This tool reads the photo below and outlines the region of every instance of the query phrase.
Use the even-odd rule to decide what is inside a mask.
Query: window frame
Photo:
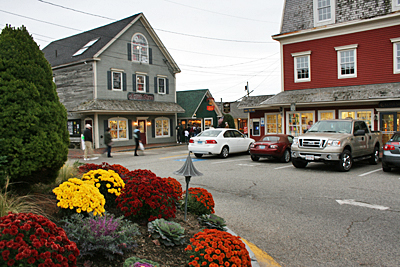
[[[342,113],[347,112],[354,112],[355,116],[356,117],[352,119],[359,119],[358,117],[358,113],[361,112],[370,112],[371,116],[371,121],[370,119],[371,124],[370,124],[366,121],[365,121],[368,126],[371,126],[371,129],[374,129],[374,109],[342,109],[344,110],[339,110],[338,113],[339,119],[343,119],[342,117]]]
[[[319,11],[318,2],[320,0],[313,0],[313,11],[314,17],[313,15],[314,21],[314,27],[322,26],[335,23],[336,1],[337,0],[329,0],[330,2],[330,8],[331,12],[330,13],[331,17],[329,19],[321,20],[319,18]]]
[[[160,118],[155,118],[155,138],[165,138],[170,137],[170,130],[171,132],[170,125],[170,119],[165,117],[158,117]],[[168,133],[166,134],[164,134],[164,125],[163,121],[167,121],[166,126],[167,124],[168,129]],[[161,121],[161,135],[158,134],[157,129],[158,125],[158,121]]]
[[[293,53],[291,54],[294,60],[294,79],[295,83],[304,82],[310,82],[311,80],[311,59],[310,54],[311,56],[311,51],[303,51],[305,52],[301,52]],[[307,58],[308,70],[308,77],[306,78],[298,78],[297,67],[298,59],[300,59],[301,58]]]
[[[313,110],[306,110],[302,111],[292,111],[286,112],[286,122],[287,120],[286,129],[286,133],[295,137],[300,135],[304,133],[304,130],[307,130],[308,122],[308,121],[312,120],[315,124],[315,111]],[[299,114],[299,120],[298,124],[290,124],[290,116],[293,114]],[[302,117],[303,112],[305,114],[312,114],[312,118],[307,121],[306,120],[304,124],[302,121],[303,115]],[[300,131],[290,131],[290,127],[295,127]]]
[[[115,117],[107,119],[108,127],[112,129],[111,130],[110,132],[112,136],[116,136],[118,138],[112,138],[112,141],[124,141],[129,140],[129,128],[128,124],[129,122],[127,118],[119,117]],[[125,123],[126,129],[124,129],[120,130],[120,121],[126,122]],[[113,129],[111,124],[110,121],[116,121],[117,123],[117,128],[115,129]],[[120,133],[121,131],[125,131],[126,133],[124,138],[120,138]],[[113,133],[116,132],[116,134]]]
[[[252,136],[261,136],[261,123],[259,118],[255,118],[257,119],[252,119],[251,123],[252,129]],[[255,134],[254,123],[258,123],[258,134]]]
[[[335,110],[318,110],[318,121],[322,120],[321,115],[321,113],[331,113],[333,114],[333,118],[331,119],[336,119],[336,117]]]
[[[334,48],[337,52],[337,61],[338,75],[338,79],[355,78],[357,77],[357,52],[358,44],[353,44],[349,45],[337,47]],[[350,74],[342,74],[341,69],[342,62],[341,59],[341,55],[343,52],[347,52],[349,51],[353,51],[354,53],[353,58],[354,56],[354,62],[353,60],[354,68],[354,73]],[[342,63],[345,64],[349,64],[347,63]]]
[[[124,86],[123,83],[123,74],[124,72],[120,70],[111,70],[111,89],[114,91],[123,91]],[[120,74],[120,88],[115,88],[114,83],[115,82],[114,79],[114,74]]]
[[[157,93],[160,94],[166,94],[166,77],[158,76],[157,77]],[[160,92],[160,80],[163,80],[164,82],[164,92]]]
[[[393,44],[393,74],[400,74],[400,37],[396,38],[390,39]]]
[[[400,10],[400,0],[392,0],[392,11],[396,11]]]
[[[149,64],[150,60],[149,59],[149,44],[146,37],[143,34],[139,33],[135,33],[132,37],[131,43],[132,45],[132,53],[131,51],[132,57],[132,61]],[[135,41],[135,37],[138,36],[142,37],[145,42],[146,43],[137,42]],[[144,55],[143,50],[144,48],[146,52]],[[138,51],[138,53],[135,53],[135,51]],[[137,58],[137,59],[134,58],[138,57]]]
[[[265,113],[264,118],[265,124],[264,129],[264,133],[267,134],[272,133],[279,134],[283,134],[283,115],[280,113]],[[267,117],[269,116],[276,116],[275,121],[274,123],[269,123]],[[270,125],[275,125],[276,132],[269,132],[268,130],[268,126]]]
[[[146,93],[146,78],[147,74],[141,73],[136,73],[136,82],[135,80],[136,86],[136,92],[142,93]],[[139,77],[143,77],[143,83],[139,83]],[[139,85],[143,85],[143,90],[139,90]]]

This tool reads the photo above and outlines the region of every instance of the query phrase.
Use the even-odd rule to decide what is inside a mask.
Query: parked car
[[[254,161],[258,161],[261,158],[271,158],[278,159],[283,162],[288,163],[291,159],[291,146],[294,137],[290,135],[282,134],[267,134],[260,138],[260,140],[251,145],[250,150],[251,159]]]
[[[205,155],[218,155],[223,158],[227,158],[229,154],[234,153],[239,153],[249,151],[251,144],[255,142],[255,140],[244,135],[236,129],[226,128],[218,128],[214,129],[209,129],[202,132],[195,137],[190,138],[188,147],[189,151],[194,153],[195,156],[199,158]]]
[[[396,132],[384,146],[383,148],[382,163],[382,170],[385,172],[390,172],[392,167],[393,168],[400,168],[400,132]]]

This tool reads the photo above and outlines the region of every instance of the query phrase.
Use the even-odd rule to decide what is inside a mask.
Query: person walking
[[[134,156],[140,156],[137,153],[137,151],[139,147],[140,137],[141,139],[140,135],[141,133],[139,127],[137,126],[133,133],[133,134],[135,141],[135,151]]]
[[[104,140],[104,142],[107,147],[106,146],[107,156],[108,158],[112,158],[111,153],[111,148],[113,143],[112,141],[112,137],[110,132],[111,128],[108,127],[106,130]]]
[[[177,143],[183,144],[182,143],[183,139],[182,141],[183,132],[183,127],[179,121],[179,125],[176,127],[177,133]]]
[[[93,143],[92,137],[92,133],[91,128],[93,127],[89,124],[86,124],[85,127],[84,134],[83,132],[85,145],[84,156],[84,160],[88,160],[92,159],[93,160],[98,159],[98,157],[93,157],[93,150],[92,141]]]
[[[189,131],[187,127],[184,132],[185,138],[185,140],[184,140],[187,145],[189,141]]]

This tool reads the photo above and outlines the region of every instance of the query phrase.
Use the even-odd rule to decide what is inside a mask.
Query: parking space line
[[[174,158],[178,157],[187,156],[187,153],[183,154],[177,155],[165,157],[159,158],[162,159]]]
[[[365,173],[358,175],[360,176],[365,176],[378,171],[381,171],[381,169],[378,169]]]
[[[285,166],[274,168],[274,169],[278,170],[276,169],[281,169],[286,168],[293,167],[293,165],[289,165]]]
[[[230,162],[241,161],[246,160],[247,161],[250,159],[239,159],[237,160],[227,160],[216,162],[210,163],[213,164],[227,163]]]

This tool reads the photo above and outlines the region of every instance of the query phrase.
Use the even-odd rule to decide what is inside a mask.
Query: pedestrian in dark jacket
[[[89,124],[85,124],[85,129],[83,133],[84,137],[85,148],[84,153],[84,160],[96,159],[99,157],[93,157],[93,150],[92,141],[93,143],[92,137],[92,133],[91,128],[93,127]]]
[[[140,127],[136,127],[136,128],[133,133],[133,134],[135,141],[135,151],[134,156],[140,156],[137,153],[138,147],[139,149],[140,135],[141,134],[139,128]]]
[[[105,133],[104,142],[107,147],[106,148],[107,153],[107,157],[112,158],[111,153],[112,142],[112,138],[110,132],[111,129],[108,127]]]

